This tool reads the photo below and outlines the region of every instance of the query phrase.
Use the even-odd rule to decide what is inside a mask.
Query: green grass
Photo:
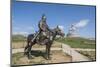
[[[60,38],[56,39],[56,41],[64,43],[69,45],[74,48],[88,48],[95,49],[96,46],[95,41],[96,40],[91,40],[83,38],[77,37],[73,37],[75,38]],[[25,37],[21,35],[13,35],[12,38],[12,42],[26,42],[26,37]]]
[[[26,42],[26,40],[24,39],[13,39],[12,42]]]
[[[26,41],[26,37],[22,35],[12,35],[12,42],[21,42]]]
[[[13,54],[12,57],[12,64],[17,64],[17,60],[18,62],[19,58],[24,57],[24,53],[15,53],[17,54]]]
[[[96,60],[96,51],[77,51],[80,53],[86,56],[92,60],[92,61]]]
[[[88,48],[95,49],[96,46],[95,41],[96,40],[90,40],[82,38],[64,38],[62,39],[56,39],[56,41],[64,43],[69,45],[74,48]]]

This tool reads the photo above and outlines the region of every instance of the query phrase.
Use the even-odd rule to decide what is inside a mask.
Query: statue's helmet
[[[46,20],[46,17],[44,13],[42,16],[43,17],[41,18]]]
[[[70,25],[73,27],[74,27],[74,24]]]

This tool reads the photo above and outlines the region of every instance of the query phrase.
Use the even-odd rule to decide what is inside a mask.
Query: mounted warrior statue
[[[32,57],[31,54],[31,50],[32,46],[36,44],[36,43],[42,45],[46,45],[46,59],[50,59],[50,49],[53,42],[56,36],[57,35],[64,36],[64,32],[63,34],[61,30],[57,25],[57,27],[51,30],[51,28],[50,30],[46,22],[46,17],[43,13],[41,20],[40,20],[38,25],[39,29],[39,31],[33,34],[29,34],[27,38],[27,44],[24,50],[24,54],[27,55],[29,59]]]

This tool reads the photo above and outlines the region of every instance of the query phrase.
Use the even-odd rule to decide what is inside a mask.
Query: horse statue
[[[27,44],[24,50],[24,54],[28,56],[26,57],[30,58],[28,59],[32,58],[31,53],[31,49],[33,45],[38,44],[42,45],[46,45],[46,58],[47,60],[51,59],[50,56],[50,49],[53,43],[53,41],[54,41],[56,36],[58,35],[63,37],[64,35],[64,34],[60,28],[58,27],[60,26],[55,27],[57,28],[51,29],[51,33],[50,31],[48,35],[50,36],[48,37],[43,36],[43,35],[42,31],[41,33],[38,32],[37,32],[33,34],[29,34],[27,38]],[[36,38],[33,40],[32,42],[32,40],[35,36]],[[37,35],[37,37],[36,36],[36,34],[38,34],[39,33],[39,35]],[[47,31],[47,33],[48,33],[48,32]]]

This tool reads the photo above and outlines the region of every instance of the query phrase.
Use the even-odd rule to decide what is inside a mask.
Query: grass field
[[[94,51],[77,51],[82,54],[83,54],[83,55],[88,57],[89,58],[93,61],[97,60],[96,59],[96,52]]]
[[[95,49],[96,45],[95,40],[91,40],[83,38],[77,37],[73,37],[75,38],[58,38],[54,41],[57,41],[63,43],[64,43],[71,46],[73,48],[86,48]],[[17,48],[22,47],[20,48],[25,47],[26,43],[26,37],[25,37],[21,35],[13,35],[12,38],[12,48],[16,48],[17,46]]]
[[[96,40],[92,40],[81,38],[64,38],[62,39],[56,39],[56,41],[64,43],[69,45],[73,48],[86,48],[95,49],[96,46],[95,41]]]

